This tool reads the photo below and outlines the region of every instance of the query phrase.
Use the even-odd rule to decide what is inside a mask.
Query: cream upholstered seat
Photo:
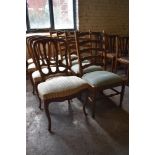
[[[129,64],[129,57],[119,57],[121,58],[117,58],[117,61],[124,64]]]
[[[73,64],[74,62],[74,64],[78,63],[77,60],[78,56],[77,58],[77,55],[73,54],[69,57],[72,57],[70,58],[74,60]],[[66,65],[66,62],[64,56],[63,57],[62,63]],[[68,60],[69,62],[69,59]]]
[[[37,70],[36,69],[35,63],[30,63],[28,66],[28,72],[30,73],[32,73]]]
[[[60,102],[66,100],[68,100],[70,104],[70,99],[71,99],[78,96],[76,95],[81,95],[83,92],[88,90],[89,86],[89,84],[84,80],[78,77],[74,76],[69,76],[69,71],[67,53],[67,45],[65,40],[56,38],[45,38],[43,39],[37,40],[34,44],[34,48],[33,53],[34,51],[35,60],[34,58],[38,70],[32,74],[33,78],[38,80],[39,78],[40,82],[37,86],[37,97],[38,95],[40,102],[40,106],[39,106],[41,109],[41,104],[43,101],[45,111],[48,121],[48,130],[51,131],[51,119],[49,111],[49,104],[52,102]],[[63,49],[63,53],[64,57],[60,57],[59,55],[61,51],[60,52],[58,48],[60,44],[64,46]],[[47,63],[46,62],[47,66],[46,68],[42,68],[42,66],[39,61],[41,60],[39,59],[45,59]],[[51,63],[51,58],[46,55],[51,55],[51,51],[55,57],[55,61]],[[84,114],[86,114],[85,111],[85,105],[84,103],[83,108]],[[40,50],[40,48],[42,48],[42,53],[41,55],[39,54]],[[67,61],[63,64],[62,65],[62,60],[63,60]],[[46,47],[48,48],[43,48],[42,47]],[[39,77],[38,79],[35,77]]]
[[[32,78],[35,85],[36,85],[42,81],[40,72],[39,71],[38,69],[36,72],[35,70],[32,74]],[[46,66],[43,68],[42,67],[42,72],[46,74],[48,73],[48,70]],[[56,67],[51,67],[51,69],[54,73],[56,71]],[[58,68],[62,71],[66,69],[64,67],[60,67]]]
[[[41,83],[38,86],[38,90],[39,96],[42,100],[46,100],[50,99],[59,98],[65,97],[69,95],[72,95],[79,92],[84,89],[88,88],[88,83],[80,78],[79,78],[75,76],[61,76],[59,77],[55,77],[51,79]]]
[[[27,63],[29,64],[33,63],[33,59],[32,58],[28,58],[30,59],[27,59]]]

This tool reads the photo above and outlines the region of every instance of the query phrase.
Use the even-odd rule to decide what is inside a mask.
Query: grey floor
[[[27,97],[26,114],[26,123],[27,127],[26,134],[26,154],[29,155],[128,155],[129,153],[129,97],[128,87],[126,87],[124,100],[123,103],[123,108],[118,108],[119,98],[117,95],[111,99],[108,99],[105,97],[101,100],[97,102],[96,117],[95,119],[92,119],[89,104],[87,108],[88,115],[89,116],[85,117],[82,110],[82,104],[76,97],[72,102],[69,107],[67,101],[59,103],[51,103],[49,108],[50,108],[52,123],[52,129],[54,132],[54,134],[50,134],[47,130],[47,120],[44,111],[40,111],[38,107],[38,100],[36,96],[32,94],[32,88],[28,79],[27,82],[27,88],[26,93]]]

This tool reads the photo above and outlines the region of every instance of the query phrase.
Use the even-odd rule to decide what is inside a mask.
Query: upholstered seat
[[[70,56],[72,59],[77,58],[79,57],[75,54],[71,54]]]
[[[39,70],[36,71],[35,70],[32,74],[32,78],[35,85],[36,84],[40,82],[41,82],[42,78],[41,80],[41,76]],[[47,67],[46,67],[42,69],[42,72],[46,74],[48,73],[48,71]],[[51,69],[54,73],[56,71],[56,67],[51,67]],[[66,68],[63,67],[59,67],[60,71],[62,71]]]
[[[34,63],[32,63],[28,65],[28,72],[31,73],[35,71],[36,71],[36,67]]]
[[[116,56],[116,54],[114,53],[107,53],[106,57],[107,56],[109,58],[115,58]]]
[[[29,64],[33,63],[33,59],[32,58],[28,58],[30,59],[27,59],[27,63]]]
[[[91,72],[83,75],[82,78],[83,79],[89,83],[92,87],[98,87],[112,85],[116,83],[122,82],[122,78],[118,75],[111,72],[105,71],[94,71],[96,72]]]
[[[71,60],[73,60],[72,63],[72,65],[78,63],[78,56],[74,54],[71,55]],[[66,65],[66,61],[64,55],[63,57],[62,64]],[[68,59],[68,61],[69,61],[69,60]]]
[[[38,87],[39,96],[42,100],[46,100],[54,98],[58,98],[65,97],[70,95],[75,94],[79,92],[84,89],[88,88],[88,83],[85,81],[75,76],[62,76],[54,78],[53,78],[50,80],[48,80],[39,84]]]
[[[129,64],[129,57],[119,57],[121,58],[117,58],[117,61],[121,63],[128,64]]]
[[[28,66],[28,72],[32,73],[33,72],[37,70],[35,64],[36,63],[30,63]],[[43,64],[42,61],[42,60],[39,61],[40,63],[41,66]],[[53,63],[56,61],[52,60],[49,62]],[[46,60],[44,60],[44,63],[47,64]],[[43,65],[42,67],[44,67]]]
[[[30,63],[28,66],[28,72],[31,73],[37,70],[36,67],[35,63]],[[40,63],[42,64],[41,60]]]

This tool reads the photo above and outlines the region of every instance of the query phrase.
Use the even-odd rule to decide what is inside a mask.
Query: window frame
[[[77,25],[76,19],[77,21],[76,14],[76,0],[72,0],[73,2],[73,22],[74,26],[73,29],[55,29],[54,25],[54,21],[53,6],[53,2],[52,0],[48,0],[49,6],[50,23],[50,28],[37,28],[39,29],[30,28],[29,14],[28,10],[27,1],[26,2],[26,26],[27,28],[26,33],[31,33],[46,32],[58,30],[77,30],[77,26],[76,23]]]

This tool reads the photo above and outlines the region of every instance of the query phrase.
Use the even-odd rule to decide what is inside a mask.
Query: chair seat
[[[118,58],[117,61],[118,61],[125,64],[129,64],[129,58],[127,57],[120,57],[122,58]]]
[[[37,70],[35,64],[36,63],[30,63],[28,66],[28,72],[31,73]],[[52,63],[55,63],[55,61],[53,60],[49,61]],[[43,64],[41,59],[40,61],[39,61],[41,65]],[[44,63],[47,64],[46,60],[44,58]],[[43,65],[43,67],[44,67],[44,66]]]
[[[33,63],[33,59],[32,58],[28,58],[30,59],[27,59],[27,63],[29,64]]]
[[[83,70],[84,74],[87,73],[96,71],[100,71],[104,69],[100,66],[93,65],[91,66],[90,66],[86,68]],[[74,64],[71,68],[71,69],[75,74],[79,74],[79,64]],[[85,65],[89,63],[85,62],[82,64]]]
[[[30,63],[28,66],[28,72],[31,73],[37,70],[35,64],[36,63]],[[40,64],[42,64],[42,61],[40,59]]]
[[[28,65],[28,72],[31,73],[37,70],[36,69],[35,63],[32,63]]]
[[[78,63],[77,57],[78,58],[78,56],[74,54],[71,55],[71,59],[76,59],[72,61],[72,65],[73,65],[73,62],[74,62],[74,64]],[[64,59],[64,56],[63,56],[63,59],[62,62],[63,64],[66,65],[66,60]],[[69,59],[68,60],[69,61]],[[75,61],[75,62],[74,61]]]
[[[39,70],[35,71],[32,73],[32,78],[34,83],[38,83],[41,82],[42,78],[41,80],[41,76]],[[42,69],[43,73],[47,74],[48,73],[48,69],[46,67]],[[56,71],[56,67],[51,67],[51,69],[54,73]],[[60,71],[62,71],[66,69],[63,67],[59,67]]]
[[[111,58],[111,59],[116,57],[116,54],[114,53],[107,53],[106,57],[107,55],[107,58]]]
[[[71,54],[71,59],[77,58],[79,57],[75,54]]]
[[[90,86],[87,83],[87,82],[80,78],[75,76],[59,76],[41,83],[38,86],[38,90],[40,98],[44,100],[52,99],[57,98],[61,98],[73,95],[79,92],[84,89],[86,89]]]
[[[89,84],[93,87],[101,87],[105,86],[105,87],[109,85],[114,85],[118,83],[122,82],[122,78],[118,75],[111,72],[105,71],[94,71],[96,72],[91,72],[83,75],[82,78],[83,79],[89,83],[87,84]]]

